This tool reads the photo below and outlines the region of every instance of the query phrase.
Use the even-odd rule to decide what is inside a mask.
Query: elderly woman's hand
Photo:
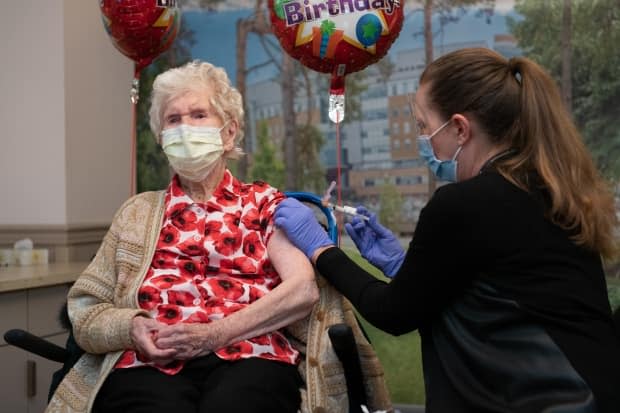
[[[157,364],[164,365],[177,358],[177,351],[172,348],[163,349],[156,346],[155,341],[161,329],[166,327],[166,325],[155,320],[146,317],[138,316],[133,318],[132,323],[132,328],[130,334],[136,350],[140,353]]]
[[[198,323],[184,323],[167,326],[159,331],[155,340],[157,347],[161,349],[172,349],[176,351],[175,356],[176,359],[185,360],[191,359],[209,354],[214,349],[218,348],[222,345],[217,343],[219,334],[215,332],[218,330],[214,326],[215,322],[206,324]]]

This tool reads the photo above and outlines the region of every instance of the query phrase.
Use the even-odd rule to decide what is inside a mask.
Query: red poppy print
[[[260,345],[264,346],[267,345],[271,345],[270,338],[268,335],[263,335],[261,336],[260,336],[249,339],[250,342]]]
[[[249,297],[249,302],[252,303],[254,302],[263,296],[264,296],[265,292],[257,288],[253,287],[250,286]]]
[[[263,211],[265,206],[269,200],[269,197],[266,197],[258,195],[256,198],[256,199],[255,203],[260,214],[261,212],[261,215]]]
[[[227,170],[207,203],[197,203],[186,194],[180,184],[178,176],[174,177],[165,194],[165,213],[151,265],[137,294],[140,307],[148,311],[151,317],[165,324],[192,323],[206,323],[224,318],[261,298],[281,282],[267,255],[266,244],[273,231],[272,218],[275,207],[283,198],[282,194],[265,183],[245,184],[235,179]],[[251,357],[258,357],[294,364],[300,355],[280,332],[273,332],[217,350],[218,357],[228,360]],[[169,375],[177,374],[186,362],[179,360],[165,366],[159,365],[129,349],[123,355],[116,366],[121,368],[149,365]]]
[[[268,189],[270,189],[270,186],[266,183],[265,182],[260,180],[256,180],[257,181],[254,181],[252,187],[253,185],[254,192],[259,193],[266,191]]]
[[[178,175],[175,175],[169,187],[169,191],[173,197],[180,197],[185,196],[185,193],[182,188]]]
[[[226,207],[232,206],[238,203],[239,198],[236,194],[225,188],[220,187],[220,189],[215,191],[213,195],[216,199],[217,204]]]
[[[276,333],[272,333],[272,342],[274,351],[276,355],[284,355],[290,353],[290,345],[288,341],[279,333],[275,332]]]
[[[171,304],[163,304],[158,307],[158,312],[156,318],[160,322],[171,325],[177,323],[181,320],[182,316],[182,312],[179,307],[179,306]]]
[[[183,291],[168,290],[167,295],[168,300],[167,300],[169,304],[173,304],[179,306],[190,307],[194,307],[194,301],[197,297],[190,293],[191,292]]]
[[[117,363],[119,365],[130,365],[136,362],[136,353],[133,351],[125,351]]]
[[[259,274],[264,274],[264,276],[273,277],[273,276],[277,276],[277,274],[271,262],[268,258],[266,258],[260,263],[258,271]]]
[[[201,239],[197,240],[193,237],[191,237],[180,243],[176,246],[182,253],[191,256],[196,256],[204,254],[204,249],[202,245]]]
[[[216,274],[222,272],[221,261],[220,263],[220,267],[219,267],[215,265],[207,265],[205,268],[205,273],[208,274]],[[228,260],[226,260],[230,262],[230,265],[229,267],[231,270],[232,266],[232,261]]]
[[[183,284],[185,281],[184,279],[178,276],[171,274],[164,274],[150,278],[150,282],[154,285],[161,290],[169,289],[174,285]]]
[[[256,272],[256,267],[253,260],[247,257],[238,257],[233,260],[233,268],[239,272],[243,274],[252,274]]]
[[[236,300],[244,294],[244,290],[243,286],[239,283],[231,279],[217,278],[208,280],[208,283],[213,293],[216,297],[224,298],[230,300]]]
[[[236,179],[234,183],[233,182],[233,187],[240,195],[244,196],[248,194],[251,190],[253,185],[249,184],[240,184],[238,180],[237,182]]]
[[[223,233],[216,239],[214,241],[215,250],[219,253],[225,256],[230,256],[240,248],[242,239],[242,235],[240,231],[236,231],[234,232],[227,232]]]
[[[178,269],[181,276],[185,278],[192,278],[197,274],[203,274],[204,265],[202,260],[199,261],[195,259],[187,258],[183,257],[178,259],[175,265]]]
[[[240,310],[246,306],[245,304],[241,304],[226,302],[226,305],[220,310],[226,315],[227,315],[231,314]]]
[[[255,232],[251,232],[244,238],[243,243],[243,251],[245,256],[257,261],[261,259],[265,254],[265,249],[258,234]]]
[[[136,356],[137,360],[143,363],[149,363],[150,361],[151,360],[144,355],[140,353],[136,352]]]
[[[183,322],[188,323],[208,323],[211,321],[208,315],[208,314],[203,311],[198,311],[193,313]]]
[[[228,274],[232,274],[234,267],[234,261],[230,259],[223,259],[225,258],[221,259],[219,263],[219,267],[214,269],[212,273]]]
[[[153,268],[162,269],[169,269],[176,268],[175,258],[178,254],[163,250],[159,250],[155,252],[153,257],[152,264],[151,264]]]
[[[200,296],[205,303],[210,297],[211,296],[208,290],[201,285],[198,285],[197,287],[198,293],[199,291]]]
[[[221,230],[223,225],[221,221],[210,220],[205,222],[204,227],[204,235],[206,240],[213,240],[219,237],[221,233]]]
[[[234,178],[232,174],[228,173],[227,173],[223,176],[222,180],[219,185],[221,187],[226,187],[230,185],[235,185],[235,183],[236,181],[238,185],[238,181]]]
[[[171,223],[177,228],[182,231],[193,231],[197,229],[197,220],[196,213],[186,208],[185,209],[178,211],[171,215]]]
[[[223,207],[220,205],[211,201],[208,201],[206,205],[206,212],[208,213],[212,213],[219,212],[223,211]]]
[[[234,213],[228,213],[224,214],[222,219],[230,231],[238,231],[238,228],[241,221],[241,213],[242,212],[238,211],[233,214]]]
[[[217,354],[223,354],[227,360],[237,360],[243,357],[244,354],[252,353],[252,345],[248,342],[245,341],[237,343],[228,346],[220,350],[218,350]]]
[[[269,360],[281,360],[279,357],[273,354],[265,352],[263,352],[258,355],[261,358]]]
[[[248,230],[257,231],[261,230],[261,221],[260,217],[259,212],[256,208],[252,208],[247,210],[241,220],[243,224]]]
[[[162,229],[160,233],[159,240],[160,244],[164,246],[175,246],[179,242],[180,236],[180,232],[175,227],[170,225],[165,225]]]
[[[160,294],[160,290],[151,286],[142,286],[138,292],[138,301],[141,308],[147,310],[153,310],[155,307],[163,302]]]
[[[204,306],[211,312],[214,312],[213,308],[219,308],[224,306],[224,300],[219,298],[212,297],[208,297],[208,300],[206,297]]]
[[[272,278],[266,278],[265,280],[264,287],[270,290],[274,288],[278,285],[279,285],[281,281],[279,277],[276,277]]]

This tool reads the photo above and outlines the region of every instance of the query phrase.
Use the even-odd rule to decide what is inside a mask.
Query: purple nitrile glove
[[[382,271],[387,277],[392,278],[397,272],[405,258],[405,252],[394,234],[389,230],[377,222],[376,214],[372,213],[362,206],[357,206],[357,213],[369,217],[369,220],[363,220],[358,217],[354,217],[351,222],[345,224],[345,229],[357,247],[363,257],[373,265]]]
[[[288,239],[310,259],[318,248],[325,246],[330,246],[334,244],[323,227],[318,222],[312,210],[308,207],[296,199],[292,198],[287,198],[280,203],[276,208],[275,215],[275,225],[286,233]]]

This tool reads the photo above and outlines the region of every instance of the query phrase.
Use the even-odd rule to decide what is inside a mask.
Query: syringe
[[[335,205],[331,203],[327,203],[325,206],[335,211],[343,213],[350,216],[356,216],[364,220],[369,220],[369,217],[366,216],[358,213],[356,208],[351,206],[345,205],[341,206],[339,205]]]
[[[329,186],[321,200],[321,204],[327,208],[331,209],[335,211],[343,213],[350,216],[357,216],[364,220],[368,221],[369,219],[367,216],[357,213],[357,208],[345,205],[344,206],[336,205],[332,204],[329,200],[330,199],[332,190],[336,187],[336,181],[332,181]]]

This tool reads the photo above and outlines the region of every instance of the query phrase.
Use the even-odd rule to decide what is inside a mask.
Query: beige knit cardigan
[[[138,314],[146,314],[138,307],[137,292],[150,265],[160,232],[164,209],[164,191],[140,193],[130,199],[119,209],[95,257],[71,288],[68,295],[68,308],[76,341],[86,352],[63,379],[53,396],[45,412],[49,413],[90,412],[98,390],[125,349],[132,347],[130,335],[131,319]],[[320,293],[319,300],[308,317],[293,324],[286,329],[292,343],[303,354],[299,367],[301,376],[305,378],[305,385],[301,390],[302,400],[301,413],[347,412],[348,404],[344,372],[331,346],[327,332],[330,325],[345,322],[353,328],[359,352],[370,410],[392,410],[382,368],[372,348],[360,331],[350,304],[321,277],[317,277]]]

